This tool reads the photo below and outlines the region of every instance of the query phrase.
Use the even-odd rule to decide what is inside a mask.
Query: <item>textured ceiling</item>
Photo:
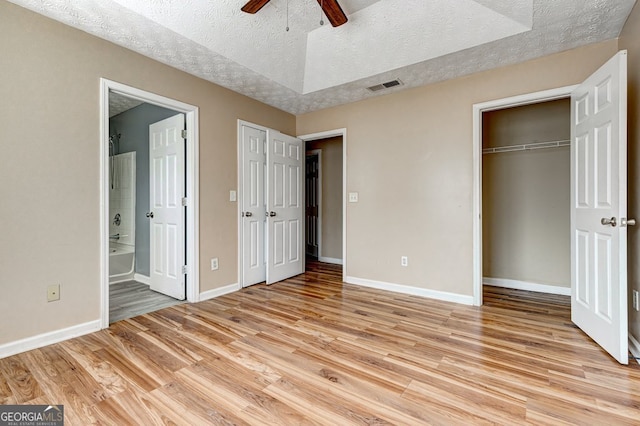
[[[290,0],[288,7],[289,31],[285,31],[287,16],[287,0],[273,0],[254,16],[239,11],[246,0],[9,0],[17,4],[180,69],[289,112],[299,114],[519,62],[588,44],[617,38],[636,0],[456,0],[339,0],[350,21],[342,27],[320,26],[320,10],[316,0]],[[398,77],[405,85],[374,93],[366,88]]]
[[[144,103],[144,102],[128,97],[119,94],[114,92],[109,92],[109,116],[110,118]]]

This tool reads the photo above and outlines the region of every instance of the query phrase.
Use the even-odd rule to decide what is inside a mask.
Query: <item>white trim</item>
[[[473,122],[473,211],[472,215],[473,251],[473,305],[482,306],[482,221],[481,217],[482,211],[482,116],[483,112],[549,101],[568,97],[578,85],[574,85],[527,94],[475,104],[472,106]]]
[[[120,283],[134,280],[134,274],[129,274],[123,278],[113,279],[110,278],[109,283],[109,285],[112,285]]]
[[[199,299],[200,302],[204,301],[218,297],[238,291],[242,288],[239,283],[235,283],[226,286],[206,291],[201,293]]]
[[[371,288],[422,297],[467,305],[473,305],[473,297],[452,293],[438,291],[410,286],[398,284],[347,276],[345,282]]]
[[[186,180],[186,195],[188,202],[186,209],[186,262],[189,267],[189,272],[186,278],[186,293],[187,301],[193,303],[197,302],[200,295],[199,288],[199,130],[199,111],[198,107],[106,79],[100,78],[100,85],[100,235],[100,263],[101,309],[100,322],[102,328],[107,328],[109,324],[108,249],[108,168],[106,163],[108,159],[109,113],[109,91],[148,103],[174,110],[185,114],[187,131]]]
[[[321,262],[328,263],[332,264],[343,265],[343,259],[336,258],[324,257],[320,256],[319,258],[318,256],[318,261]]]
[[[509,279],[483,277],[483,284],[499,287],[544,293],[559,295],[570,296],[571,294],[571,287],[564,287],[555,285],[545,284]]]
[[[333,137],[342,137],[343,153],[343,172],[342,203],[342,253],[342,263],[343,267],[342,278],[346,282],[347,274],[347,207],[346,197],[347,191],[347,128],[341,128],[332,130],[297,136],[297,137],[305,142],[313,141]]]
[[[101,329],[101,323],[99,319],[85,323],[76,325],[63,329],[41,334],[5,344],[0,345],[0,359],[24,352],[60,342],[66,340],[98,331]]]
[[[150,278],[151,277],[136,273],[134,275],[134,280],[139,283],[145,284],[146,285],[150,285]]]
[[[640,364],[640,343],[630,332],[629,335],[629,350],[633,356],[638,364]]]

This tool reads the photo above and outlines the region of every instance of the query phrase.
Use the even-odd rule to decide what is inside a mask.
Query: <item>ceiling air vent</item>
[[[402,85],[403,83],[398,79],[396,79],[391,81],[376,85],[366,88],[372,92],[376,92],[381,90],[388,89],[393,87]]]

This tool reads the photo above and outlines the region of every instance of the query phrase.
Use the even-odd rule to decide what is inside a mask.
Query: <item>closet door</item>
[[[243,287],[266,281],[265,233],[266,211],[265,193],[266,189],[265,171],[266,155],[266,131],[247,126],[240,126],[242,168],[241,166],[241,244],[243,248],[241,254],[242,274],[241,281]]]
[[[627,155],[626,113],[627,109],[627,51],[622,51],[611,59],[575,90],[571,97],[572,104],[571,127],[572,144],[571,149],[571,216],[572,238],[571,247],[572,277],[572,321],[622,364],[628,364],[627,259],[627,186]]]
[[[240,216],[239,245],[240,283],[244,287],[265,281],[270,284],[304,272],[304,230],[303,226],[304,214],[304,146],[302,141],[270,129],[244,122],[239,122],[238,133],[239,164]]]
[[[267,158],[267,285],[304,272],[304,235],[303,231],[304,211],[304,187],[303,183],[305,151],[301,140],[275,131],[269,131]]]

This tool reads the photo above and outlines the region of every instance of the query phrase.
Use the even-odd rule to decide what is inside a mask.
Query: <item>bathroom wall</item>
[[[135,261],[135,273],[149,277],[150,273],[150,232],[149,221],[145,215],[149,210],[149,125],[177,114],[175,111],[145,103],[115,116],[110,119],[110,134],[120,134],[120,139],[117,148],[119,153],[136,151],[136,185],[135,240],[136,244]]]
[[[118,239],[110,239],[110,242],[115,242],[134,246],[136,242],[135,236],[136,190],[136,151],[114,155],[110,160],[110,165],[112,161],[110,172],[109,209],[109,236],[118,235]]]

